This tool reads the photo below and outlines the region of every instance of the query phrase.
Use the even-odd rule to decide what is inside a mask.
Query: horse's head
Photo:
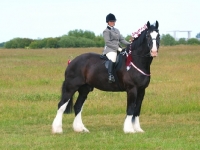
[[[148,20],[147,25],[148,28],[146,34],[146,38],[151,57],[156,57],[158,55],[158,51],[160,42],[160,37],[158,27],[159,25],[157,20],[154,27],[154,25],[150,25],[150,23]]]

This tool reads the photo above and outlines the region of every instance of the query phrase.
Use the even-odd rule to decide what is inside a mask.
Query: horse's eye
[[[160,35],[158,34],[156,38],[159,39],[160,39]]]
[[[150,37],[149,33],[147,36],[146,34],[146,38],[150,38]]]

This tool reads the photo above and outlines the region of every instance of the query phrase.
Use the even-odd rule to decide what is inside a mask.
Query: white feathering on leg
[[[76,116],[73,123],[73,128],[75,132],[89,132],[89,131],[84,125],[82,121],[82,119],[81,115],[82,109]]]
[[[127,115],[124,123],[124,128],[123,129],[125,133],[135,133],[135,131],[133,127],[132,120],[132,115]]]
[[[140,125],[139,118],[139,116],[136,116],[134,122],[133,123],[133,127],[136,132],[145,132],[141,129]]]
[[[52,133],[62,133],[63,132],[62,125],[62,117],[65,110],[69,102],[69,99],[68,102],[67,102],[60,107],[57,111],[57,114],[52,124]]]

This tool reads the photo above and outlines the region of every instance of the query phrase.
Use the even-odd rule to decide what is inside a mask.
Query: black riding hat
[[[106,16],[106,22],[108,23],[110,21],[116,21],[116,19],[114,15],[110,13]]]

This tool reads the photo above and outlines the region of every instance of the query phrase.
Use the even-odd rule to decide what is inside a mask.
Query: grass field
[[[171,47],[160,47],[159,56],[155,58],[151,66],[151,82],[146,92],[141,112],[140,120],[141,126],[145,133],[125,134],[122,129],[125,117],[126,105],[126,93],[123,92],[119,93],[103,92],[96,89],[89,95],[84,107],[82,115],[84,124],[90,131],[90,133],[75,133],[72,128],[72,123],[74,118],[74,114],[64,115],[63,122],[63,126],[64,134],[56,135],[51,134],[51,125],[56,113],[61,91],[61,87],[64,76],[64,72],[67,65],[67,61],[82,53],[89,52],[102,53],[102,48],[62,49],[51,49],[29,50],[20,49],[12,50],[0,49],[0,134],[0,149],[4,150],[21,149],[29,150],[30,149],[45,149],[88,150],[92,149],[97,150],[120,150],[145,149],[156,150],[160,149],[179,150],[195,150],[200,149],[200,46],[175,46]]]

